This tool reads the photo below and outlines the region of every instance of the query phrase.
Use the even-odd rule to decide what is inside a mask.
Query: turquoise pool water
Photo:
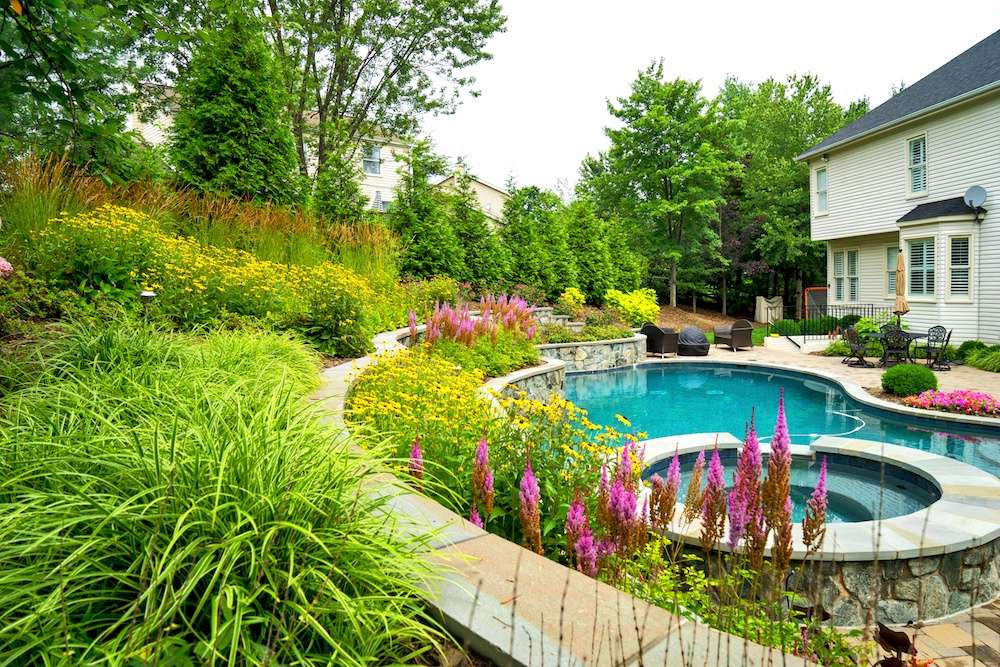
[[[647,364],[604,372],[568,374],[566,381],[566,397],[588,411],[593,422],[620,427],[614,416],[618,413],[628,418],[636,430],[646,432],[650,438],[688,433],[723,431],[741,438],[751,414],[756,414],[757,428],[763,442],[769,441],[776,417],[779,388],[785,391],[788,422],[793,444],[808,444],[820,435],[837,435],[888,442],[941,454],[1000,476],[1000,428],[970,428],[941,420],[913,418],[860,404],[847,396],[835,383],[791,371],[746,366],[697,363]]]
[[[853,457],[830,453],[827,457],[828,467],[828,522],[853,522],[892,518],[912,513],[925,508],[940,498],[940,493],[931,482],[908,471],[892,466],[882,467],[877,463]],[[791,473],[791,498],[793,502],[793,520],[800,523],[805,515],[806,502],[814,490],[819,473],[819,463],[811,458],[793,457]],[[736,450],[721,450],[721,458],[724,466],[727,488],[731,488],[738,454]],[[686,493],[690,475],[697,455],[692,453],[681,457],[682,480],[680,498]],[[645,471],[645,478],[655,474],[666,477],[669,459],[656,462]]]

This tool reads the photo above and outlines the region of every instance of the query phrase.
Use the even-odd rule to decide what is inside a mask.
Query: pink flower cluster
[[[471,345],[480,337],[488,336],[495,341],[499,330],[505,330],[521,334],[530,340],[534,337],[537,328],[532,309],[522,298],[516,297],[486,295],[481,298],[478,317],[467,305],[458,307],[438,303],[427,319],[425,338],[427,342],[433,343],[439,340],[449,340]],[[416,331],[416,315],[411,311],[409,317],[409,327],[412,336]]]
[[[10,262],[6,258],[0,257],[0,279],[6,280],[10,278],[14,273],[14,269]]]
[[[918,395],[904,398],[903,403],[912,407],[981,416],[1000,416],[1000,400],[984,392],[964,389],[950,391],[928,390]]]

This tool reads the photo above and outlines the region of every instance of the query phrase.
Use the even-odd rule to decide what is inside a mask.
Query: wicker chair
[[[859,367],[870,368],[875,365],[865,359],[865,354],[867,347],[867,343],[862,336],[859,335],[855,327],[849,327],[842,333],[842,338],[847,345],[850,351],[850,356],[844,358],[842,362],[851,367]]]
[[[737,320],[729,325],[714,327],[714,341],[715,345],[729,345],[734,352],[741,348],[753,347],[752,337],[753,325],[747,320]]]
[[[651,323],[646,322],[638,332],[646,336],[646,349],[647,355],[656,355],[663,356],[669,354],[677,354],[678,350],[678,333],[669,328],[661,328]]]
[[[883,350],[884,348],[881,364],[882,368],[893,365],[897,363],[907,363],[909,360],[909,350],[911,339],[902,328],[892,324],[881,327]]]
[[[938,325],[929,329],[926,348],[927,364],[932,370],[945,371],[951,370],[951,366],[947,358],[947,348],[950,341],[951,331],[948,331],[944,326]]]

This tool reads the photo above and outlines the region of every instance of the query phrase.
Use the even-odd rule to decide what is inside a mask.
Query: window
[[[911,194],[925,193],[927,190],[926,137],[921,136],[910,139],[908,143],[908,160],[909,182],[909,190]]]
[[[886,248],[886,294],[891,295],[895,295],[896,289],[896,272],[898,264],[898,258],[899,250],[898,246],[890,246]]]
[[[950,238],[950,294],[954,296],[969,296],[970,292],[970,238],[966,236]]]
[[[374,175],[379,175],[381,163],[380,148],[377,144],[369,144],[366,148],[363,157],[363,169],[364,173]]]
[[[817,213],[824,213],[828,211],[828,178],[826,168],[821,168],[816,171],[816,177]]]
[[[833,256],[834,294],[834,300],[856,302],[858,298],[859,289],[858,268],[858,250],[836,251]]]
[[[909,241],[909,290],[910,294],[930,296],[934,294],[935,287],[934,260],[935,251],[933,238],[923,239]]]

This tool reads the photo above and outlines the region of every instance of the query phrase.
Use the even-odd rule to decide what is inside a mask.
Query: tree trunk
[[[727,315],[727,275],[724,271],[722,275],[721,294],[721,311],[723,315]]]
[[[675,259],[671,263],[670,286],[670,290],[669,303],[671,307],[677,307],[677,263]]]
[[[692,313],[696,313],[697,311],[697,294],[696,292],[692,292]]]
[[[797,273],[795,285],[796,289],[796,311],[797,319],[802,319],[804,307],[803,300],[803,285],[802,272],[800,269]]]

